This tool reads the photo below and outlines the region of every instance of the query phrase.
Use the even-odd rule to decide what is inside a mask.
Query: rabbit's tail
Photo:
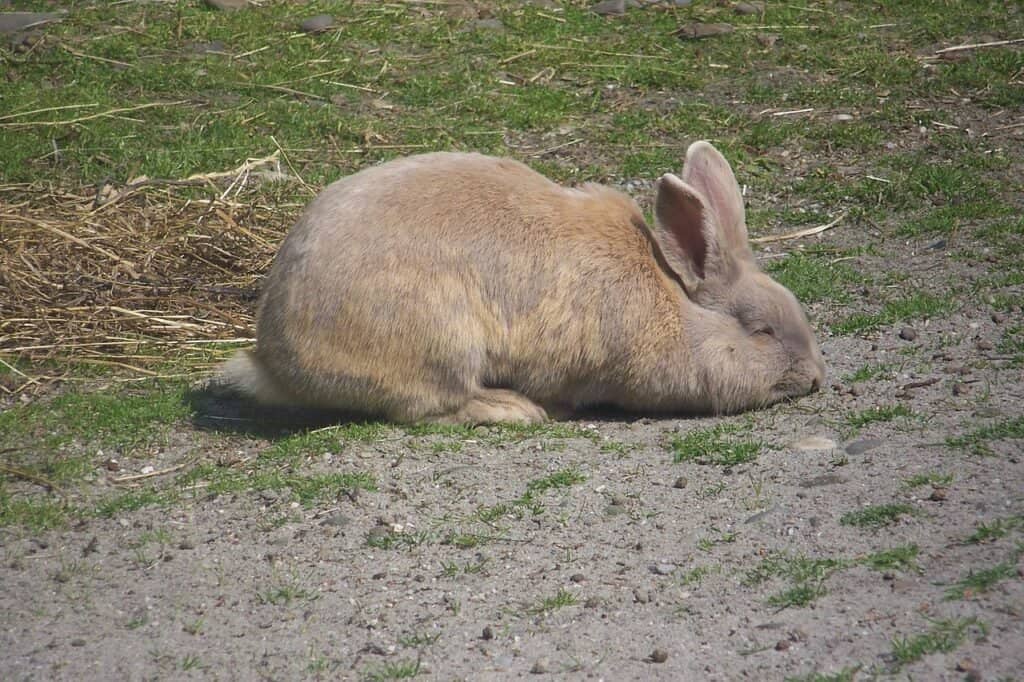
[[[216,381],[220,388],[229,390],[268,405],[283,405],[291,402],[287,393],[283,391],[267,371],[256,355],[251,350],[243,350],[237,353],[222,365]]]

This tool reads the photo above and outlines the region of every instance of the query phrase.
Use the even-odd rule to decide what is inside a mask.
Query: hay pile
[[[0,186],[0,390],[8,395],[33,391],[53,380],[74,380],[88,374],[88,366],[115,367],[124,379],[200,372],[233,344],[251,341],[259,277],[265,272],[299,205],[269,207],[248,203],[241,192],[254,184],[248,174],[268,157],[226,173],[215,173],[175,182],[140,180],[120,189],[105,187],[95,194],[63,192],[40,186]],[[249,200],[258,195],[248,189]]]

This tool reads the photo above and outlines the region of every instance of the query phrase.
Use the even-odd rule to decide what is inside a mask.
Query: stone
[[[917,333],[915,329],[911,327],[902,327],[898,334],[899,338],[908,341],[913,341],[917,339]]]
[[[230,11],[239,10],[247,7],[249,3],[248,0],[205,0],[206,5],[212,8],[224,11]]]
[[[848,455],[860,455],[883,445],[885,441],[875,438],[864,438],[848,443],[845,448]]]
[[[302,21],[300,25],[300,30],[306,33],[313,34],[323,32],[331,28],[335,25],[335,20],[331,15],[325,14],[320,14],[308,18]]]
[[[591,7],[591,11],[601,16],[620,15],[625,14],[626,8],[625,0],[603,0]]]

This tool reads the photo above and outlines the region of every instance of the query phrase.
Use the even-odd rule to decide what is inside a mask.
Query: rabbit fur
[[[731,413],[810,393],[822,384],[825,365],[805,315],[793,294],[759,270],[748,242],[742,198],[729,164],[709,142],[690,145],[681,178],[667,173],[657,182],[654,230],[648,227],[638,206],[625,194],[593,183],[576,188],[561,187],[516,161],[466,153],[431,153],[388,162],[334,182],[315,198],[284,240],[265,282],[258,317],[256,350],[240,352],[222,367],[220,384],[269,405],[327,408],[378,416],[401,422],[534,422],[587,405],[611,405],[635,412]]]

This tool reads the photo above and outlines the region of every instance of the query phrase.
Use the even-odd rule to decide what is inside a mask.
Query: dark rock
[[[580,583],[584,582],[586,578],[583,573],[577,573],[570,576],[570,581],[576,583]]]
[[[899,338],[908,341],[913,341],[917,339],[917,333],[915,329],[911,327],[903,327],[898,334]]]
[[[486,640],[493,640],[494,636],[493,629],[489,626],[485,626],[482,631],[481,635],[481,639]]]
[[[205,3],[212,8],[224,11],[230,11],[242,9],[248,6],[248,0],[205,0]]]
[[[1006,321],[1007,317],[1006,315],[1000,312],[996,312],[991,315],[992,321],[997,324],[1001,324]]]
[[[885,440],[874,438],[864,438],[852,442],[846,445],[845,449],[848,455],[859,455],[875,449],[884,444]]]
[[[591,11],[602,16],[617,15],[621,15],[625,14],[626,8],[626,4],[625,0],[603,0],[591,7]]]
[[[764,10],[764,5],[760,2],[738,2],[733,7],[734,13],[742,15],[748,15],[761,14]]]
[[[45,13],[33,12],[5,12],[0,14],[0,34],[5,34],[18,32],[30,28],[57,21],[61,21],[64,17],[65,13],[61,12]]]
[[[300,25],[300,30],[304,32],[313,34],[323,32],[331,28],[335,25],[335,20],[331,15],[325,14],[320,14],[303,20]]]
[[[668,658],[668,652],[659,648],[655,648],[649,656],[649,660],[653,663],[657,663],[658,664],[666,662]]]
[[[976,347],[980,350],[985,351],[989,351],[994,349],[994,344],[990,341],[986,339],[981,339],[976,342]]]
[[[672,486],[677,489],[682,489],[686,487],[688,483],[688,479],[684,476],[680,476],[676,478]]]

